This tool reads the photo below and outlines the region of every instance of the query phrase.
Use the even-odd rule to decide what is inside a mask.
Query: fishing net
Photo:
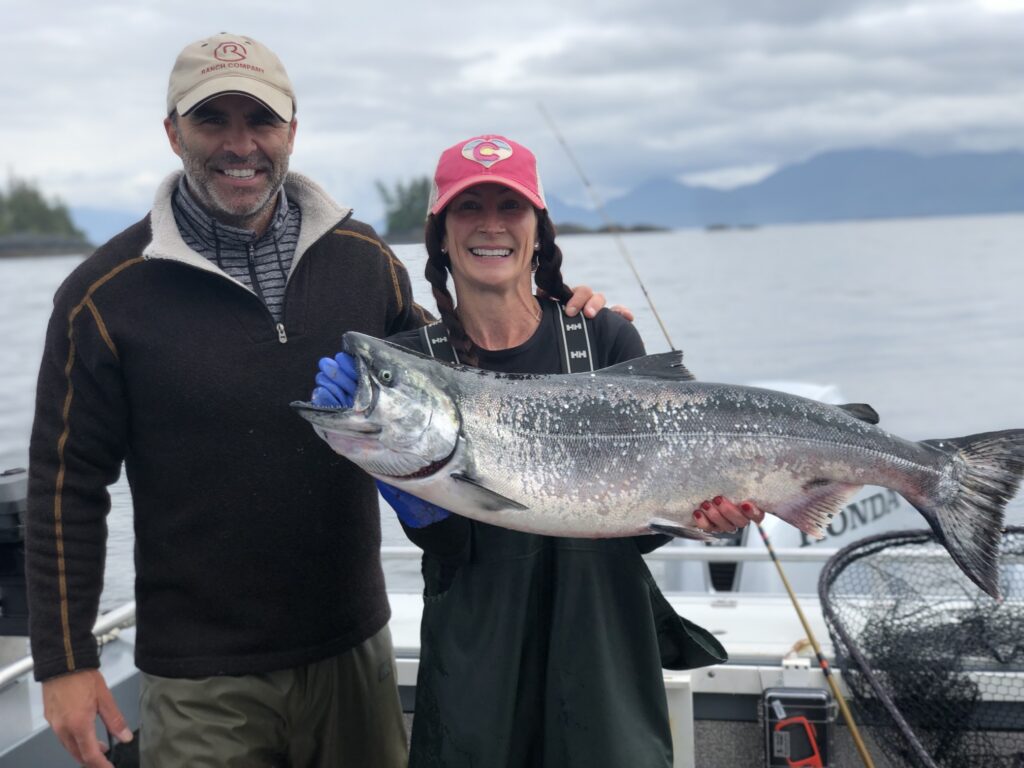
[[[835,663],[853,697],[853,707],[857,721],[872,727],[876,745],[896,766],[1024,768],[1024,527],[1013,527],[1004,532],[999,580],[1002,602],[991,599],[966,578],[929,531],[903,531],[864,539],[840,550],[823,568],[818,586],[821,605],[834,646]]]

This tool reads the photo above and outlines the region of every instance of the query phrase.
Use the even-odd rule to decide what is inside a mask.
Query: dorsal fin
[[[668,352],[645,356],[617,364],[594,372],[597,375],[624,375],[659,378],[681,381],[691,381],[696,379],[682,363],[682,351],[674,350]]]
[[[841,404],[836,406],[858,419],[870,424],[878,424],[881,419],[873,407],[868,404],[860,403],[850,403],[848,404]]]

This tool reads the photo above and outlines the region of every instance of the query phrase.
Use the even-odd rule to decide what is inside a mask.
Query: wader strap
[[[594,370],[589,335],[589,324],[581,314],[573,318],[567,317],[559,304],[558,319],[561,321],[557,323],[559,330],[557,337],[560,353],[562,373],[572,373],[589,372]],[[446,328],[441,320],[420,328],[429,355],[436,359],[451,363],[459,363],[457,353],[450,341]]]
[[[576,317],[570,318],[566,316],[560,304],[559,317],[561,321],[559,325],[560,332],[558,339],[562,359],[561,364],[563,373],[573,373],[594,371],[589,335],[588,324],[581,312]]]
[[[435,322],[422,327],[421,331],[428,353],[432,358],[451,363],[459,363],[457,352],[449,340],[447,330],[442,321]]]

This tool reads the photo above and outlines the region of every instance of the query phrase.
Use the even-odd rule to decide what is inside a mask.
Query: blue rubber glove
[[[318,364],[319,370],[315,379],[317,385],[312,394],[311,399],[315,405],[329,407],[352,407],[358,380],[354,358],[344,352],[339,352],[333,358],[327,357],[321,358]]]
[[[449,517],[451,513],[444,509],[379,480],[375,480],[378,490],[382,496],[394,510],[401,522],[409,528],[418,529],[443,520]]]

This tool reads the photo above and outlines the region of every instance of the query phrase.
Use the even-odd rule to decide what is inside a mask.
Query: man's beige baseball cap
[[[248,36],[222,33],[190,44],[178,55],[170,76],[167,99],[168,114],[176,110],[182,117],[207,100],[223,94],[240,94],[256,99],[286,122],[291,122],[295,108],[295,98],[292,86],[282,63],[271,50]]]

